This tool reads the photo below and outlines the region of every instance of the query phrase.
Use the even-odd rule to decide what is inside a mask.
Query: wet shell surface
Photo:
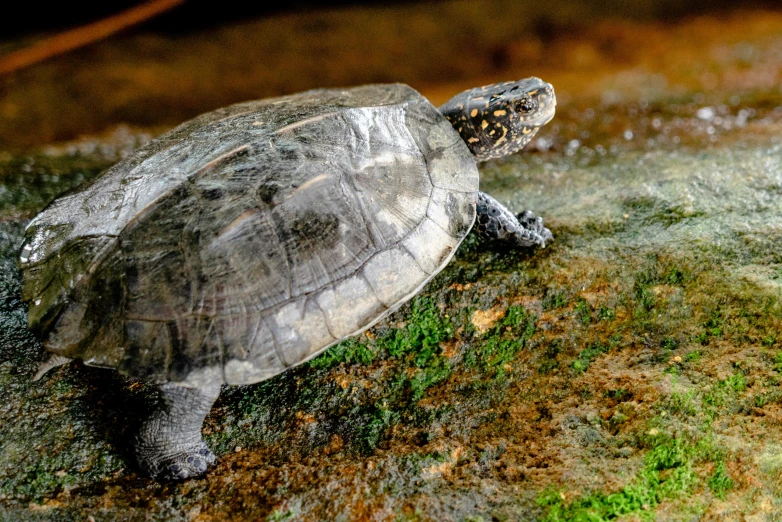
[[[87,364],[118,369],[134,377],[197,386],[213,383],[244,384],[262,381],[311,358],[337,342],[366,329],[412,297],[445,266],[474,222],[479,175],[473,155],[452,125],[425,98],[408,86],[395,84],[310,92],[234,105],[198,117],[159,137],[87,185],[58,199],[30,223],[20,259],[24,277],[23,296],[30,304],[29,319],[50,352],[83,360]]]

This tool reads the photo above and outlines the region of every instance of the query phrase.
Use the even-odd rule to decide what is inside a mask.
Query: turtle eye
[[[517,112],[529,113],[537,108],[537,101],[531,97],[527,96],[524,96],[517,102],[516,107]]]

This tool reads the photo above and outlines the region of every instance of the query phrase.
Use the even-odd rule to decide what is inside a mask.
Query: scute
[[[415,291],[422,281],[428,280],[427,273],[417,265],[414,258],[403,248],[396,246],[379,252],[365,264],[361,272],[377,299],[387,308],[391,308],[396,304],[400,302],[408,295]]]
[[[478,176],[474,160],[458,134],[434,107],[413,89],[402,85],[377,85],[348,89],[318,90],[291,96],[240,104],[203,115],[158,138],[78,191],[56,201],[30,223],[23,248],[24,298],[30,302],[30,324],[41,331],[48,350],[154,381],[175,381],[197,386],[215,379],[231,384],[258,382],[312,357],[342,339],[366,329],[409,298],[446,264],[474,221]]]

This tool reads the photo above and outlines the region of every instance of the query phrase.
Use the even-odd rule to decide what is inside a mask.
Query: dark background
[[[312,1],[298,0],[283,2],[248,2],[244,0],[190,0],[151,20],[135,27],[132,31],[149,31],[168,34],[188,34],[219,25],[276,13],[304,11],[322,8],[357,5],[382,7],[404,4],[431,4],[436,8],[437,0],[330,0]],[[139,0],[121,0],[107,3],[75,2],[14,2],[13,15],[0,17],[0,41],[33,35],[37,33],[58,31],[91,22],[117,13],[130,7],[144,3]],[[727,0],[621,0],[611,1],[589,0],[572,0],[572,4],[592,4],[597,12],[603,12],[605,16],[627,16],[635,18],[651,18],[670,19],[692,14],[713,13],[751,7],[780,7],[780,0],[745,0],[738,2]]]

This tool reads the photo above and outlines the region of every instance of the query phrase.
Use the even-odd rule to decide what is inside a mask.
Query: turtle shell
[[[408,86],[395,84],[315,91],[234,105],[200,116],[157,138],[82,188],[55,201],[29,224],[20,259],[31,327],[39,330],[47,350],[93,365],[116,368],[137,378],[196,386],[217,382],[240,384],[259,382],[313,357],[336,342],[363,331],[417,293],[447,263],[474,221],[479,177],[474,158],[454,128],[424,97]]]

